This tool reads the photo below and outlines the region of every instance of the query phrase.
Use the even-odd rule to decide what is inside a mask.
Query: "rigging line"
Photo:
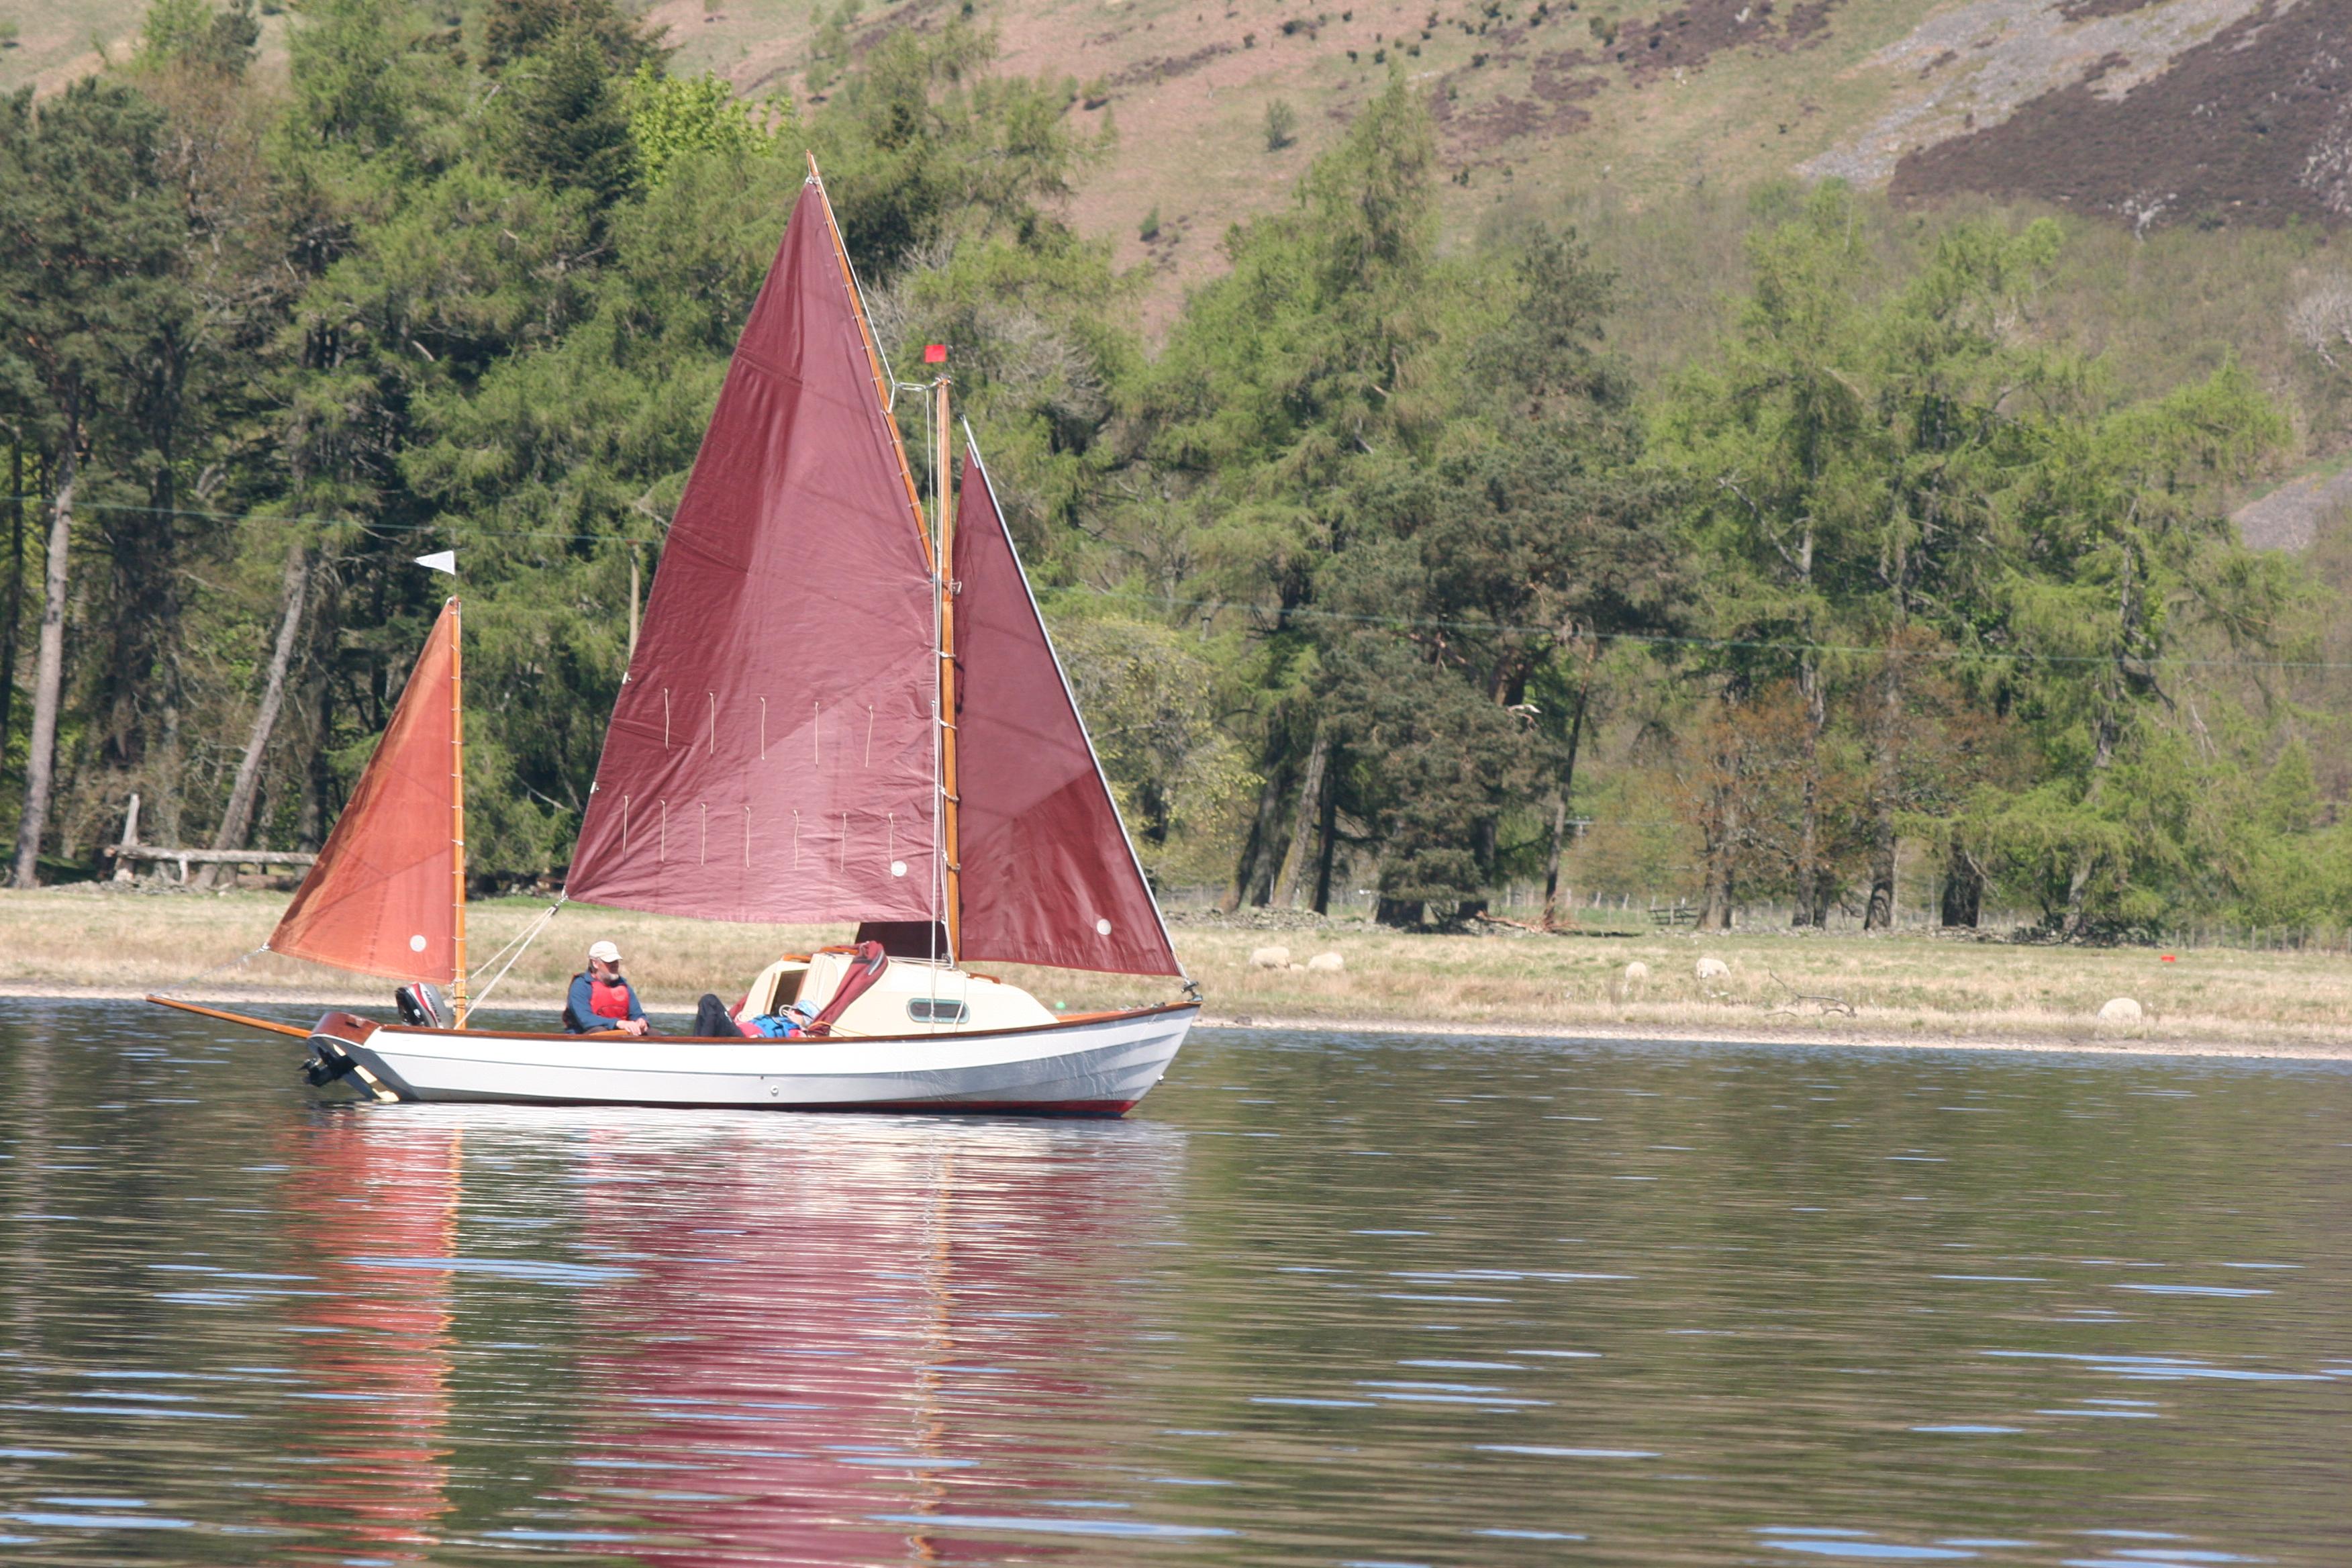
[[[497,950],[490,953],[481,963],[482,968],[487,969],[494,965],[511,950],[523,936],[520,935],[510,938]]]
[[[266,942],[238,957],[218,963],[182,981],[177,985],[156,994],[164,996],[184,994],[188,988],[214,974],[242,967],[262,953],[271,951]]]
[[[469,1004],[470,1009],[478,1010],[523,953],[567,900],[566,896],[560,893],[555,901],[529,925],[518,939],[508,945],[516,950],[492,979],[477,993]],[[498,955],[494,954],[491,962],[495,962]]]
[[[1908,649],[1905,657],[1950,660],[1971,659],[2060,664],[2108,665],[2120,656],[2147,665],[2264,669],[2352,670],[2352,661],[2189,658],[2185,656],[2074,655],[1944,647]],[[1780,640],[1723,638],[1619,632],[1589,634],[1592,641],[1686,647],[1880,656],[1889,651],[1883,646],[1832,644]],[[1445,630],[1497,635],[1561,636],[1559,627],[1478,621],[1460,621],[1356,614],[1297,605],[1282,611],[1283,616],[1411,629]],[[1266,613],[1269,606],[1247,602],[1187,599],[1078,584],[1066,585],[1101,598],[1129,600],[1179,608]]]

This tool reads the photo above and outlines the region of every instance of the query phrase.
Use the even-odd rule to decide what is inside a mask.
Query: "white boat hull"
[[[755,1108],[807,1110],[874,1110],[1115,1116],[1131,1108],[1162,1077],[1199,1013],[1197,1005],[1180,1005],[1076,1018],[1028,1028],[888,1037],[717,1040],[667,1037],[577,1036],[415,1028],[383,1025],[340,1011],[324,1016],[310,1035],[311,1053],[380,1100]]]

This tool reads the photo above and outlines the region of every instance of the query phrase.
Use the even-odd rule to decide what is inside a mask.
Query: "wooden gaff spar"
[[[856,945],[782,956],[752,983],[743,1018],[796,1003],[830,1019],[826,1032],[802,1038],[572,1036],[466,1027],[461,682],[457,601],[446,606],[351,803],[269,944],[273,950],[370,973],[449,987],[453,1026],[387,1023],[331,1011],[309,1033],[314,1077],[351,1076],[376,1098],[1120,1114],[1159,1081],[1198,1015],[1198,1001],[1058,1017],[1022,989],[961,967],[974,959],[1183,979],[968,429],[961,483],[952,494],[946,375],[926,388],[935,455],[930,518],[889,411],[892,390],[814,163],[751,314],[663,551],[571,864],[569,899],[689,918],[769,923],[859,922]]]

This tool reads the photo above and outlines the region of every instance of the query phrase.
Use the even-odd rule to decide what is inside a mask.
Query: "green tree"
[[[635,192],[642,174],[627,103],[626,79],[615,79],[604,40],[587,26],[576,23],[555,33],[506,65],[490,131],[501,169],[514,178],[564,193],[580,192],[601,212]]]
[[[0,378],[47,457],[53,497],[46,554],[46,589],[35,676],[32,731],[14,870],[16,886],[33,887],[51,804],[64,689],[64,648],[77,487],[94,429],[122,412],[158,351],[158,338],[184,331],[189,302],[178,274],[185,224],[181,209],[160,177],[157,142],[163,116],[152,103],[127,87],[87,78],[37,110],[27,89],[0,109],[0,264],[10,283],[0,302]]]
[[[206,0],[153,0],[142,23],[140,41],[131,61],[134,69],[146,74],[181,66],[216,75],[239,76],[250,61],[260,33],[252,0],[238,0],[217,12]]]
[[[1426,439],[1441,413],[1407,377],[1415,349],[1428,340],[1423,289],[1434,264],[1433,130],[1400,72],[1302,181],[1291,208],[1236,227],[1225,243],[1233,271],[1195,295],[1160,357],[1135,381],[1126,415],[1143,434],[1134,499],[1113,513],[1109,529],[1138,586],[1176,598],[1242,601],[1253,606],[1245,625],[1226,630],[1231,702],[1244,710],[1263,784],[1244,840],[1231,900],[1263,903],[1271,898],[1285,848],[1281,807],[1297,794],[1313,749],[1314,638],[1310,626],[1316,573],[1342,548],[1346,501],[1357,467]]]
[[[647,183],[659,184],[674,162],[693,153],[714,153],[729,159],[753,154],[797,127],[789,105],[771,106],[765,118],[734,96],[729,84],[715,76],[676,78],[664,75],[649,61],[630,79],[625,98],[629,132],[637,163]]]
[[[2016,344],[2002,326],[2052,260],[2056,231],[2045,223],[2011,236],[1985,222],[1954,225],[1907,281],[1889,287],[1873,231],[1853,194],[1832,182],[1811,193],[1797,216],[1750,238],[1756,283],[1724,363],[1686,373],[1660,409],[1661,447],[1687,500],[1691,544],[1708,564],[1702,595],[1708,631],[1721,641],[1699,666],[1735,707],[1785,682],[1793,687],[1801,717],[1792,760],[1800,780],[1780,879],[1790,889],[1798,925],[1819,925],[1849,874],[1831,824],[1827,739],[1841,693],[1871,760],[1864,834],[1868,927],[1890,923],[1899,827],[1917,792],[1905,756],[1929,726],[1908,694],[1921,660],[1970,644],[1994,601],[1993,521],[2021,462],[2019,391],[2044,374],[2040,357]],[[1727,793],[1713,799],[1705,925],[1718,929],[1729,919],[1732,862],[1772,833]],[[1710,771],[1724,782],[1745,776],[1728,758]],[[1736,717],[1716,731],[1728,743],[1743,733]],[[1869,658],[1831,649],[1876,647]]]
[[[2178,875],[2192,855],[2193,801],[2179,740],[2158,724],[2185,647],[2206,645],[2222,653],[2257,654],[2279,643],[2293,597],[2289,566],[2242,546],[2218,500],[2220,489],[2284,437],[2281,416],[2235,363],[2155,402],[2102,409],[2095,377],[2077,383],[2075,405],[2035,428],[2035,458],[2002,530],[2006,569],[1992,640],[2021,655],[2011,700],[2038,741],[2042,779],[2021,797],[1978,805],[1981,835],[2016,884],[2070,937],[2102,924],[2146,925],[2162,910],[2165,879]]]

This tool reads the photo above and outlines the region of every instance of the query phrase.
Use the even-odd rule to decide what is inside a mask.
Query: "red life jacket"
[[[629,992],[625,980],[616,980],[609,984],[591,975],[591,1010],[596,1016],[618,1020],[629,1017]]]

